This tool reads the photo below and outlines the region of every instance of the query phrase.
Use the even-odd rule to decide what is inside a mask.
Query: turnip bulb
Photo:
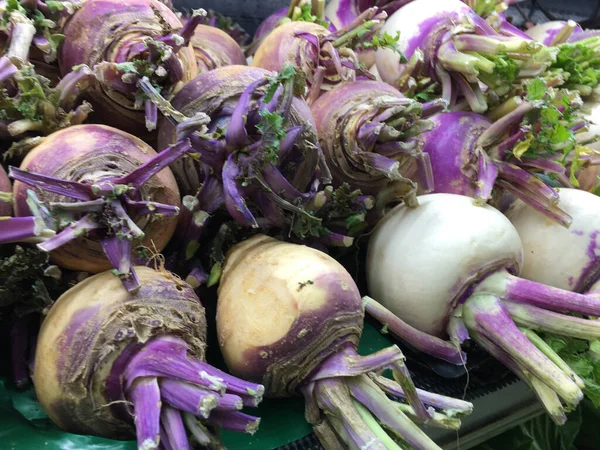
[[[205,311],[193,289],[164,270],[154,270],[143,266],[135,268],[142,286],[135,294],[128,292],[110,272],[101,273],[87,279],[65,292],[52,307],[42,324],[38,340],[33,377],[37,396],[43,408],[57,425],[71,433],[94,435],[111,439],[128,440],[137,435],[138,448],[148,450],[161,448],[190,450],[194,441],[207,448],[221,448],[213,427],[251,433],[256,430],[260,419],[241,412],[242,406],[257,406],[265,389],[256,383],[249,383],[229,375],[205,363],[206,327]]]
[[[439,449],[405,414],[433,426],[457,428],[460,424],[446,415],[453,409],[458,415],[471,412],[472,405],[466,402],[416,390],[403,362],[404,358],[398,347],[393,346],[368,356],[359,356],[355,350],[363,328],[363,310],[359,292],[350,274],[334,259],[317,250],[304,246],[282,242],[266,236],[258,235],[236,245],[228,253],[218,291],[217,316],[217,329],[219,344],[227,365],[233,374],[265,385],[265,396],[284,397],[302,394],[306,402],[305,416],[311,424],[325,449],[349,448],[394,449],[402,448],[391,438],[407,443],[416,449]],[[399,384],[379,376],[376,371],[391,368]],[[408,399],[408,404],[390,400],[386,394]],[[387,427],[385,432],[378,422]]]
[[[44,217],[53,222],[58,234],[37,246],[50,253],[52,259],[59,267],[96,273],[113,268],[130,291],[140,286],[131,264],[132,250],[140,245],[161,251],[174,233],[180,198],[175,179],[167,166],[189,149],[189,144],[183,141],[157,155],[150,146],[139,139],[122,131],[102,125],[78,125],[53,133],[26,156],[20,168],[10,167],[9,176],[16,180],[13,189],[15,216],[37,215],[37,203],[32,203],[28,191],[33,190],[39,197],[39,202],[49,213]]]
[[[600,337],[600,322],[574,317],[568,313],[600,316],[600,299],[518,277],[527,262],[528,254],[524,250],[517,230],[501,212],[487,205],[477,206],[471,198],[452,194],[430,194],[419,197],[419,207],[413,209],[401,204],[393,210],[378,224],[370,239],[367,260],[367,278],[370,296],[364,299],[366,311],[387,326],[391,332],[408,341],[424,352],[445,357],[433,343],[422,341],[416,331],[444,338],[448,335],[455,346],[470,338],[482,346],[525,381],[536,393],[555,422],[562,424],[566,419],[565,412],[576,406],[582,399],[583,382],[560,357],[545,346],[534,331],[541,330],[561,335],[591,340]],[[564,277],[583,283],[587,275],[580,267],[587,264],[586,249],[578,245],[579,255],[555,259],[558,266],[564,261]],[[535,213],[537,224],[571,233],[540,214]],[[545,237],[554,243],[561,236],[546,232]],[[444,359],[460,364],[460,357]],[[582,265],[570,264],[575,257]],[[573,214],[573,210],[564,206],[565,210]]]
[[[324,91],[335,85],[362,77],[367,79],[372,78],[369,72],[362,68],[353,47],[370,40],[380,29],[386,17],[385,13],[378,13],[377,8],[370,8],[345,27],[333,32],[316,23],[298,21],[285,23],[277,27],[264,38],[253,57],[252,66],[275,71],[280,71],[286,63],[291,64],[305,74],[308,87],[306,98],[310,105]]]
[[[422,152],[422,145],[418,138],[421,133],[430,131],[434,125],[428,118],[444,109],[446,105],[442,99],[423,104],[407,98],[391,86],[378,81],[362,80],[342,84],[323,94],[311,107],[321,144],[335,185],[346,183],[366,194],[376,195],[379,210],[387,203],[405,198],[407,202],[414,204],[417,183],[422,192],[428,192],[433,188],[434,180],[431,175],[431,165],[428,154]]]
[[[570,185],[576,176],[578,164],[583,164],[588,156],[578,153],[583,147],[576,146],[575,142],[579,132],[584,130],[588,122],[576,112],[582,100],[575,94],[572,99],[567,97],[565,92],[548,89],[540,78],[531,83],[527,101],[516,101],[507,113],[493,122],[485,116],[470,112],[452,112],[438,114],[430,119],[433,124],[432,130],[421,134],[416,138],[431,162],[434,193],[450,193],[472,197],[484,202],[491,199],[494,191],[502,189],[523,200],[563,226],[568,226],[571,219],[558,205],[558,192],[546,183],[553,177],[564,185]],[[540,89],[533,89],[538,84]]]
[[[179,241],[184,248],[187,260],[193,255],[210,215],[222,206],[240,226],[253,229],[270,228],[283,230],[291,237],[314,239],[325,245],[347,247],[351,245],[350,228],[364,223],[366,210],[372,207],[372,200],[342,186],[335,191],[329,187],[330,174],[318,141],[315,123],[307,103],[296,95],[304,87],[297,71],[288,65],[279,74],[252,67],[227,66],[200,75],[182,89],[169,104],[146,81],[141,83],[148,96],[158,104],[165,115],[159,126],[159,146],[164,147],[188,138],[193,146],[190,155],[176,162],[172,167],[184,194],[184,214]],[[209,116],[209,122],[199,121],[196,116],[200,112]],[[327,223],[329,216],[343,227],[338,229]],[[200,126],[208,128],[201,132]]]
[[[385,47],[376,51],[377,68],[383,80],[398,88],[402,92],[409,91],[422,80],[432,80],[440,84],[442,98],[447,100],[452,108],[463,99],[472,112],[482,113],[488,110],[488,99],[497,102],[513,95],[513,88],[520,85],[522,77],[532,77],[544,73],[555,57],[556,51],[532,40],[502,35],[464,3],[459,0],[414,0],[393,13],[387,20],[380,32],[395,36],[399,31],[398,52]],[[409,62],[404,63],[399,53],[403,54]]]
[[[196,26],[202,21],[205,11],[199,9],[184,26],[172,10],[156,0],[87,0],[69,19],[62,30],[65,37],[59,53],[60,74],[65,75],[77,66],[86,65],[94,70],[98,82],[85,92],[94,109],[94,121],[117,127],[150,140],[156,127],[157,113],[155,106],[144,97],[136,83],[146,75],[165,96],[170,96],[196,75],[197,65],[190,42]]]
[[[203,73],[210,70],[229,65],[246,65],[246,58],[241,48],[237,42],[224,31],[216,27],[205,25],[198,25],[195,29],[194,33],[190,41],[194,51],[198,68],[198,73]]]

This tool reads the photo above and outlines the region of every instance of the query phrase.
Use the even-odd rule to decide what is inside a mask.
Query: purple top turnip
[[[321,144],[335,185],[347,182],[354,188],[361,190],[363,194],[377,195],[378,203],[384,204],[402,197],[413,198],[413,205],[417,182],[423,193],[433,188],[429,156],[421,151],[422,144],[414,137],[433,128],[433,123],[424,119],[444,109],[445,103],[442,99],[424,105],[405,97],[398,90],[380,81],[361,80],[343,84],[323,94],[311,107]]]
[[[148,450],[160,448],[187,450],[192,448],[188,434],[199,444],[211,448],[220,448],[213,426],[251,433],[256,430],[260,419],[240,412],[243,406],[255,406],[260,402],[264,387],[228,375],[204,362],[206,339],[206,324],[205,311],[193,289],[169,273],[144,267],[135,267],[143,285],[134,295],[127,291],[109,271],[90,277],[67,291],[57,300],[44,320],[39,334],[33,376],[37,396],[42,406],[55,423],[68,432],[124,440],[137,436],[138,448]]]
[[[351,49],[357,39],[361,42],[367,40],[377,32],[385,18],[385,13],[377,14],[377,8],[370,8],[349,25],[336,31],[331,32],[321,25],[310,22],[298,21],[285,23],[277,27],[267,35],[258,48],[252,60],[253,66],[275,71],[280,71],[286,63],[291,64],[305,74],[309,89],[306,95],[307,100],[310,105],[320,94],[322,90],[328,90],[333,86],[342,82],[356,80],[358,76],[370,78],[370,74],[361,69],[356,53]]]
[[[198,25],[195,29],[194,34],[190,41],[193,48],[198,66],[198,74],[221,67],[231,65],[246,65],[246,58],[241,48],[236,41],[224,31],[218,28],[206,25]]]
[[[487,95],[502,98],[512,94],[513,85],[520,83],[519,77],[526,76],[530,77],[544,73],[556,52],[532,40],[501,35],[464,3],[459,0],[414,0],[401,8],[389,17],[381,31],[393,36],[400,32],[398,47],[409,62],[402,63],[398,52],[386,48],[375,51],[378,70],[383,80],[397,87],[403,92],[416,80],[431,78],[440,84],[443,98],[453,107],[463,96],[472,111],[482,113],[488,109]]]
[[[459,414],[471,412],[471,404],[416,390],[404,365],[401,353],[396,345],[369,356],[359,356],[355,351],[363,328],[363,311],[359,291],[350,274],[334,259],[317,250],[259,235],[237,245],[228,253],[218,292],[217,315],[217,330],[220,347],[227,365],[234,374],[265,385],[265,396],[284,397],[302,394],[306,401],[306,416],[325,448],[366,448],[375,449],[398,448],[377,422],[383,423],[390,433],[402,439],[416,449],[439,449],[428,437],[408,419],[404,412],[417,421],[444,427],[447,409],[455,409]],[[402,386],[378,376],[375,371],[391,368]],[[385,393],[409,399],[410,406],[389,400]],[[422,403],[442,409],[442,414],[424,407]],[[460,425],[446,423],[451,428]]]
[[[15,216],[29,216],[33,212],[28,190],[33,189],[39,197],[39,201],[48,208],[59,234],[39,245],[40,249],[50,252],[52,260],[61,267],[95,273],[113,268],[131,290],[140,286],[131,268],[131,254],[136,245],[143,245],[160,251],[167,244],[175,230],[180,199],[175,180],[167,165],[190,148],[184,143],[171,147],[157,155],[151,147],[139,139],[120,130],[100,125],[79,125],[54,133],[28,154],[19,169],[12,167],[8,175],[17,180],[13,188]]]
[[[568,313],[598,316],[600,312],[600,299],[517,277],[529,256],[528,247],[523,247],[517,230],[505,216],[488,205],[476,206],[471,198],[452,194],[431,194],[419,197],[419,206],[413,209],[401,204],[382,219],[370,238],[367,260],[367,280],[372,298],[364,297],[366,312],[388,326],[389,330],[425,352],[459,364],[464,363],[464,356],[451,351],[425,333],[443,338],[449,336],[455,346],[472,338],[528,383],[538,395],[553,419],[560,424],[567,420],[564,411],[577,405],[582,398],[583,383],[559,356],[542,344],[534,331],[539,330],[593,341],[600,336],[600,322],[574,317]],[[564,249],[554,260],[565,272],[558,281],[572,276],[575,283],[586,277],[581,269],[588,261],[584,240],[574,248],[559,243],[561,234],[545,232],[545,227],[563,234],[572,233],[530,209],[530,216],[538,217],[528,226],[537,241],[537,231],[551,244]]]
[[[173,11],[156,0],[88,0],[69,19],[64,28],[65,40],[60,49],[59,62],[61,73],[65,76],[73,67],[84,65],[92,67],[99,81],[85,92],[94,108],[94,121],[111,125],[149,139],[156,126],[157,114],[155,106],[144,97],[136,83],[145,75],[158,87],[165,96],[170,96],[197,74],[197,66],[192,47],[189,43],[195,27],[202,19],[202,10],[197,12],[184,26]]]

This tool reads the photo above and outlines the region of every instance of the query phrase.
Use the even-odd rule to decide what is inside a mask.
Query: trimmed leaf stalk
[[[68,432],[125,440],[137,437],[138,448],[149,449],[168,448],[189,449],[195,441],[202,445],[220,446],[213,426],[251,434],[255,432],[260,419],[240,412],[243,406],[254,406],[260,402],[264,391],[263,386],[236,378],[219,370],[204,362],[206,323],[204,309],[192,288],[165,271],[158,271],[142,266],[135,269],[142,283],[137,293],[129,293],[109,271],[87,279],[63,294],[51,308],[40,330],[34,370],[34,381],[38,399],[52,420]],[[57,346],[63,350],[59,353],[50,351]]]
[[[362,69],[356,53],[352,50],[358,43],[367,41],[378,32],[387,16],[384,12],[379,12],[375,7],[367,10],[354,21],[341,29],[331,32],[322,26],[312,22],[290,22],[279,26],[267,35],[257,50],[252,60],[252,66],[280,72],[287,62],[305,74],[308,88],[304,95],[310,105],[321,93],[343,82],[354,81],[359,78],[373,78],[369,72]]]
[[[470,413],[473,407],[470,403],[448,398],[416,389],[404,364],[404,357],[396,345],[367,356],[357,355],[356,348],[363,326],[364,312],[359,292],[351,276],[332,258],[312,248],[278,241],[270,237],[258,235],[238,244],[228,253],[218,291],[217,328],[220,346],[229,369],[238,376],[263,383],[266,396],[285,397],[301,394],[305,397],[305,415],[325,448],[399,448],[394,440],[404,441],[416,449],[440,449],[412,420],[436,426],[459,427],[459,416]],[[375,374],[390,368],[397,382],[381,378]],[[274,321],[273,317],[285,317],[293,308],[296,312],[292,321]],[[242,304],[250,314],[236,314]],[[266,278],[275,289],[264,289]],[[393,401],[386,393],[397,398]]]
[[[382,82],[362,80],[341,85],[325,93],[311,106],[323,150],[335,185],[347,183],[364,193],[376,196],[378,205],[403,199],[414,206],[417,186],[425,193],[433,189],[434,183],[429,155],[422,152],[422,145],[418,138],[420,134],[431,130],[434,124],[427,119],[446,108],[443,100],[429,102],[423,105],[405,97],[392,87]],[[401,195],[396,198],[384,198],[389,190]]]
[[[566,419],[563,412],[574,409],[583,397],[583,382],[559,355],[543,342],[536,332],[544,332],[592,341],[599,338],[600,322],[572,315],[600,316],[600,301],[595,295],[572,292],[586,289],[598,276],[597,258],[590,253],[589,246],[597,234],[588,234],[598,226],[589,205],[593,194],[572,189],[561,189],[561,207],[573,217],[572,229],[582,231],[576,233],[550,221],[535,208],[518,200],[507,212],[510,221],[498,211],[487,205],[476,206],[471,198],[452,194],[435,194],[419,197],[419,208],[399,206],[384,217],[372,235],[367,256],[367,277],[371,297],[364,298],[365,311],[384,324],[387,330],[425,353],[459,364],[464,364],[465,355],[460,353],[460,343],[468,338],[476,341],[532,387],[554,420],[561,425]],[[579,264],[572,264],[569,257],[557,264],[552,249],[564,256],[568,251]],[[551,258],[552,264],[542,264],[543,258]],[[584,195],[589,206],[579,209],[584,203]],[[444,346],[445,336],[453,340]],[[399,285],[403,295],[395,294]],[[430,299],[425,306],[423,298]]]
[[[56,224],[57,234],[38,245],[41,250],[51,252],[52,259],[61,267],[94,273],[113,268],[128,290],[133,291],[139,288],[139,282],[132,268],[131,253],[136,245],[153,246],[158,252],[168,243],[176,226],[175,216],[179,210],[179,192],[168,165],[190,149],[189,143],[182,141],[157,155],[146,143],[124,132],[100,125],[81,125],[68,128],[52,135],[27,155],[20,168],[10,167],[9,176],[18,181],[14,185],[15,212],[17,216],[27,216],[33,212],[31,202],[27,202],[27,190],[34,187],[39,194],[42,205],[46,206]],[[52,157],[58,147],[65,158]]]
[[[156,127],[156,109],[139,88],[137,83],[145,76],[166,96],[171,96],[197,74],[197,64],[190,41],[194,34],[194,30],[206,14],[204,10],[195,11],[191,18],[183,24],[172,10],[156,0],[134,0],[124,3],[118,0],[110,0],[100,3],[87,1],[73,15],[64,27],[65,40],[60,50],[59,61],[61,74],[65,75],[75,67],[83,64],[92,68],[98,81],[85,92],[95,111],[94,120],[125,130],[146,139],[156,139],[152,132]]]

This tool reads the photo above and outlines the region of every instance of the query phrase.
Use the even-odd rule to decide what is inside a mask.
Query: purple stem
[[[366,295],[363,299],[363,304],[367,313],[374,318],[386,326],[386,328],[399,338],[409,343],[417,349],[427,354],[444,360],[454,364],[461,365],[466,361],[466,354],[450,343],[420,331],[407,324],[382,305]]]
[[[424,404],[443,410],[457,411],[466,414],[470,414],[473,409],[472,403],[461,400],[422,390],[417,388],[416,390],[417,394]],[[373,380],[383,391],[392,396],[407,399],[406,395],[400,385],[394,381],[379,375],[369,374]]]
[[[239,223],[247,227],[258,228],[258,225],[254,216],[251,212],[246,204],[244,197],[238,185],[237,179],[241,174],[239,167],[235,161],[235,153],[231,153],[223,167],[222,175],[225,198],[225,205],[230,215]]]
[[[185,280],[192,288],[196,288],[206,283],[208,279],[208,273],[204,269],[204,268],[200,266],[195,266],[190,272],[187,276]]]
[[[50,252],[80,237],[86,236],[90,230],[102,228],[102,225],[101,225],[88,215],[87,215],[68,226],[59,233],[58,234],[42,243],[38,244],[39,249],[46,252]]]
[[[156,214],[166,216],[171,216],[178,215],[180,210],[179,207],[150,201],[135,201],[126,196],[123,197],[128,208],[134,211],[138,214]]]
[[[8,57],[2,56],[0,59],[0,82],[4,82],[11,77],[17,72],[18,72],[18,68],[14,65]]]
[[[203,446],[207,446],[211,444],[211,441],[213,441],[212,436],[208,431],[196,418],[196,417],[188,413],[183,413],[183,419],[187,428],[198,443]]]
[[[491,146],[504,136],[511,126],[515,125],[521,122],[524,116],[536,106],[529,102],[522,102],[512,111],[496,121],[486,130],[481,134],[476,143],[483,148]]]
[[[91,187],[88,185],[71,181],[59,179],[55,177],[29,172],[9,165],[9,177],[40,189],[77,200],[86,201],[94,199]]]
[[[247,144],[248,136],[246,130],[245,117],[247,116],[251,98],[256,89],[267,82],[266,78],[262,78],[255,81],[246,87],[240,96],[238,101],[232,114],[226,131],[225,140],[228,148],[233,149],[239,149]]]
[[[91,86],[96,82],[96,78],[91,69],[87,66],[82,66],[75,70],[70,72],[61,79],[55,88],[59,95],[58,104],[66,111],[72,111],[78,103],[78,98]]]
[[[218,399],[218,404],[215,410],[230,411],[234,411],[241,410],[244,405],[243,400],[240,396],[232,394],[226,394],[221,395]]]
[[[491,295],[480,294],[471,296],[463,305],[463,316],[467,327],[481,334],[496,344],[510,355],[519,365],[527,370],[546,384],[551,388],[570,405],[576,405],[583,399],[583,394],[577,384],[538,349],[529,340],[516,326],[505,307],[498,297]]]
[[[156,130],[158,119],[158,109],[156,105],[150,100],[146,100],[144,104],[145,106],[145,120],[146,128],[150,131]]]
[[[163,405],[161,413],[161,423],[170,446],[175,450],[190,450],[190,446],[185,427],[181,416],[181,412],[167,405]]]
[[[33,238],[45,239],[44,234],[48,234],[52,233],[51,230],[47,230],[42,218],[31,216],[26,217],[0,217],[0,244],[19,242],[25,242]]]
[[[128,391],[128,397],[134,406],[136,432],[138,445],[138,448],[146,450],[158,449],[160,433],[160,415],[161,405],[160,392],[157,380],[153,377],[138,378]]]
[[[173,407],[180,410],[185,411],[205,419],[208,418],[212,410],[218,406],[218,392],[207,390],[192,384],[163,377],[160,381],[160,391],[162,399]]]
[[[242,433],[254,434],[258,429],[260,422],[260,418],[256,417],[237,411],[213,411],[208,419],[208,423],[219,426],[225,429]]]
[[[119,272],[118,275],[124,286],[128,292],[136,292],[140,287],[140,281],[131,263],[132,242],[130,239],[122,238],[114,235],[100,240],[104,252],[112,266]]]
[[[183,155],[191,150],[191,145],[188,140],[184,140],[173,145],[162,151],[127,175],[113,180],[113,184],[123,184],[138,189],[153,176],[157,174]]]
[[[476,198],[485,200],[487,201],[490,197],[499,172],[498,168],[494,161],[492,161],[485,151],[482,150],[478,152],[478,173],[477,175],[478,179],[476,185]]]
[[[433,417],[432,412],[427,409],[418,395],[413,381],[407,367],[404,363],[404,359],[396,362],[391,366],[394,378],[402,387],[406,395],[409,404],[413,409],[417,417],[422,421],[426,422]]]

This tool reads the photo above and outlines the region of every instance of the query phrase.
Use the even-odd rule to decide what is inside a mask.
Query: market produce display
[[[598,405],[600,389],[590,362],[600,339],[599,255],[600,174],[600,30],[587,30],[572,21],[555,21],[520,30],[505,17],[506,4],[499,0],[294,0],[271,13],[252,36],[218,11],[178,10],[176,2],[153,0],[9,0],[0,4],[0,309],[9,389],[30,393],[38,411],[75,442],[131,442],[132,448],[171,450],[241,448],[271,449],[291,441],[262,440],[260,430],[293,410],[276,401],[300,402],[305,433],[312,429],[324,450],[439,450],[428,429],[458,430],[474,404],[425,389],[402,351],[464,367],[472,351],[486,352],[518,377],[534,392],[554,423],[562,426],[586,396]],[[383,336],[365,353],[359,345],[373,325],[380,322]],[[16,406],[12,413],[36,421]]]

